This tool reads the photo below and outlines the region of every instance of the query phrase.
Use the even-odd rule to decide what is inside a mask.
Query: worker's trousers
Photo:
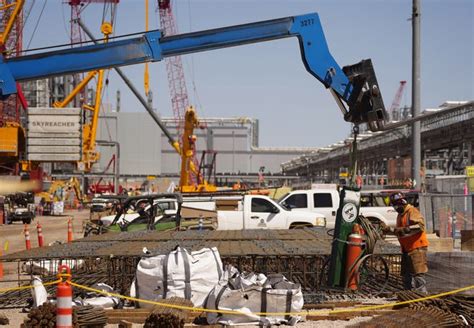
[[[401,272],[403,283],[405,289],[410,290],[416,291],[427,295],[426,281],[425,276],[428,270],[427,265],[427,255],[426,257],[427,250],[426,246],[407,253],[408,252],[402,252]]]

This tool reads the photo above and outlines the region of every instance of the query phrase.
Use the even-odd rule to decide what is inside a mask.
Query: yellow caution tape
[[[206,308],[193,307],[163,303],[149,300],[145,300],[113,293],[105,292],[105,291],[78,284],[74,282],[68,282],[73,286],[89,291],[109,296],[148,304],[157,305],[170,308],[193,311],[194,312],[200,312],[215,313],[239,315],[260,315],[271,316],[302,315],[302,316],[309,315],[315,315],[344,313],[365,311],[386,308],[401,305],[419,302],[427,300],[434,299],[458,293],[472,289],[474,289],[474,285],[469,286],[447,292],[442,293],[411,300],[399,302],[395,302],[379,305],[337,310],[322,310],[316,311],[294,312],[245,312],[229,310],[205,309]]]
[[[300,312],[245,312],[230,310],[207,309],[198,307],[191,307],[187,306],[170,304],[136,298],[115,293],[112,293],[82,285],[71,281],[67,281],[70,285],[89,291],[104,295],[153,305],[157,305],[170,308],[200,312],[240,315],[244,315],[275,316],[300,315],[304,316],[311,315],[321,315],[343,313],[358,312],[386,308],[401,305],[409,304],[439,298],[469,290],[474,289],[474,285],[468,286],[454,290],[424,297],[416,299],[399,302],[395,302],[384,304],[353,308],[349,309],[331,310],[308,311]],[[36,287],[32,285],[24,286],[0,289],[0,293],[11,291],[30,289]],[[64,280],[59,279],[58,280],[42,284],[44,286],[54,285]]]
[[[30,285],[26,285],[28,286],[21,286],[9,288],[2,288],[0,289],[0,293],[3,293],[11,291],[16,291],[20,290],[31,289],[35,287],[36,286]],[[63,280],[59,279],[51,282],[43,283],[43,286],[47,286],[56,284],[62,281]]]
[[[195,312],[208,312],[212,313],[233,314],[241,314],[239,315],[246,314],[238,311],[226,310],[220,310],[208,309],[178,305],[163,303],[149,300],[145,300],[133,297],[121,295],[116,293],[105,292],[105,291],[78,284],[74,282],[70,282],[71,285],[85,290],[101,294],[108,296],[115,297],[132,301],[135,301],[147,304],[163,306],[164,307],[172,308],[176,309],[187,310]]]

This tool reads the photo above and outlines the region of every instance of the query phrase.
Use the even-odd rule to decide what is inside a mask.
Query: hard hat
[[[401,205],[405,205],[408,204],[408,203],[405,196],[402,192],[396,192],[390,195],[390,204],[393,206]]]

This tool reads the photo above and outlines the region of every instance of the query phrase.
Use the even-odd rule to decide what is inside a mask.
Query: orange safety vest
[[[422,247],[426,247],[429,245],[425,231],[421,231],[416,233],[398,236],[399,241],[403,252],[410,252],[418,248]],[[410,216],[417,214],[412,212],[417,209],[412,206],[407,204],[405,211],[397,216],[397,222],[396,226],[399,228],[406,227],[410,227]]]

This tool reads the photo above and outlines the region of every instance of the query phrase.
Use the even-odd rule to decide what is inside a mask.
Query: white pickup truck
[[[282,197],[278,202],[281,206],[296,212],[301,211],[312,211],[319,214],[323,214],[326,219],[327,227],[334,228],[336,215],[340,200],[338,191],[334,188],[329,189],[295,190]],[[378,224],[382,223],[388,226],[395,227],[396,223],[397,213],[393,207],[386,205],[383,195],[372,192],[367,192],[361,191],[361,203],[360,214],[371,220],[373,223]]]
[[[218,230],[272,229],[291,229],[296,228],[320,226],[324,227],[326,223],[324,216],[313,211],[292,211],[285,208],[266,196],[254,195],[244,195],[237,199],[215,199],[216,205],[218,221]]]

